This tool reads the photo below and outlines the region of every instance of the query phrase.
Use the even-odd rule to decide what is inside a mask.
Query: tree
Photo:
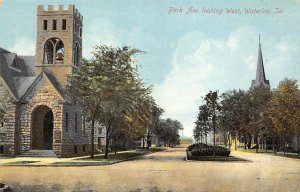
[[[284,149],[284,153],[286,152],[287,140],[291,139],[295,133],[298,135],[298,147],[299,145],[299,123],[300,115],[299,111],[300,105],[300,95],[298,86],[296,80],[290,79],[283,79],[279,84],[278,89],[273,92],[269,108],[269,113],[273,123],[275,127],[275,130],[280,137],[280,140],[283,145]]]
[[[162,140],[163,139],[165,147],[166,146],[170,146],[171,144],[175,145],[178,144],[180,136],[179,135],[179,131],[184,129],[183,128],[182,124],[179,121],[168,118],[169,119],[164,119],[160,120],[159,125],[159,126],[161,130],[159,134],[159,136]]]
[[[158,136],[161,131],[160,126],[159,128],[159,123],[161,115],[164,113],[164,110],[158,106],[158,105],[154,103],[152,106],[151,115],[151,123],[148,128],[147,131],[146,136],[147,148],[151,147],[151,138],[154,134]],[[143,140],[144,142],[144,139]],[[143,146],[144,148],[144,145]]]
[[[199,106],[199,111],[196,122],[195,121],[196,126],[194,130],[194,136],[195,140],[200,140],[201,143],[203,138],[203,136],[206,144],[207,144],[207,135],[210,131],[209,121],[210,113],[209,115],[209,110],[206,104],[203,105]]]
[[[128,124],[139,109],[141,100],[146,100],[151,91],[150,87],[146,87],[140,78],[133,57],[137,54],[142,52],[140,50],[131,48],[126,46],[115,48],[103,45],[96,46],[91,60],[84,60],[83,66],[72,76],[67,87],[70,97],[74,102],[83,107],[85,114],[91,117],[92,122],[91,131],[91,159],[94,155],[94,137],[95,121],[105,125],[106,129],[106,138],[105,159],[108,155],[109,142],[113,134],[120,134],[122,129]]]
[[[220,108],[218,100],[219,99],[218,92],[216,91],[212,92],[211,90],[205,97],[206,104],[209,110],[209,112],[211,119],[213,134],[213,150],[214,148],[213,156],[215,156],[215,138],[217,122],[217,112],[220,111],[221,108]]]
[[[247,122],[249,122],[249,98],[246,91],[241,90],[233,90],[222,94],[221,97],[222,99],[220,103],[221,109],[219,116],[219,125],[220,129],[226,131],[222,134],[226,134],[227,131],[229,134],[235,138],[235,150],[237,149],[236,140],[236,136],[237,136],[241,137],[244,133],[245,134]]]

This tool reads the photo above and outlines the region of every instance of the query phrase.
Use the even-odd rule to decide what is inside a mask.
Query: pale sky
[[[83,57],[88,57],[96,44],[106,44],[115,46],[128,45],[148,52],[137,57],[143,79],[154,86],[153,95],[159,105],[166,110],[165,116],[181,121],[185,128],[183,132],[184,136],[192,136],[192,131],[197,113],[198,107],[202,102],[202,97],[210,90],[218,90],[222,92],[232,89],[248,89],[255,74],[258,46],[258,37],[261,33],[262,50],[265,66],[266,76],[270,81],[272,89],[276,87],[279,81],[286,77],[300,79],[299,67],[300,61],[300,0],[294,0],[150,0],[46,0],[5,0],[0,7],[0,29],[1,33],[0,46],[11,51],[16,52],[20,55],[35,55],[36,23],[36,8],[38,4],[47,5],[63,5],[74,4],[84,17],[83,26]],[[245,9],[271,10],[272,14],[245,14]],[[240,9],[240,14],[226,14],[226,8]],[[198,13],[186,14],[187,10],[192,7],[198,9]],[[276,7],[282,10],[282,14],[275,14]],[[172,10],[182,10],[182,12],[168,12]],[[206,13],[213,10],[213,13]],[[222,10],[222,14],[217,14]]]

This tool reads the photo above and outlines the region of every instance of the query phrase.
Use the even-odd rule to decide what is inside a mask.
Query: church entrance
[[[52,150],[53,138],[53,114],[52,110],[48,107],[44,105],[42,105],[35,108],[32,114],[32,149],[45,150]]]

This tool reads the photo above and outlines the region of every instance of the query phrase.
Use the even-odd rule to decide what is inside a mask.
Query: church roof
[[[269,80],[266,80],[264,67],[263,60],[262,52],[261,48],[260,37],[259,39],[259,43],[258,58],[257,62],[256,79],[254,80],[252,80],[251,88],[270,88]]]
[[[64,102],[65,96],[63,89],[55,77],[49,73],[43,71],[39,76],[35,77],[35,56],[19,56],[15,53],[10,52],[0,47],[0,79],[8,89],[12,96],[16,100],[24,100],[28,94],[32,91],[33,87],[43,78],[44,78],[51,84],[58,95]]]
[[[66,101],[64,92],[61,86],[58,82],[54,76],[49,73],[45,71],[42,71],[39,76],[35,77],[32,79],[29,80],[33,80],[29,85],[28,87],[23,94],[20,100],[23,102],[25,102],[27,97],[38,84],[42,79],[46,79],[46,80],[53,88],[57,94],[64,103],[65,99]],[[25,86],[27,86],[26,84]]]

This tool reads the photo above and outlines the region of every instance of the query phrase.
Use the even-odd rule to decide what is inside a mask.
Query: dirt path
[[[185,152],[185,148],[174,148],[163,152],[159,152],[148,155],[135,160],[107,166],[87,167],[0,167],[0,181],[4,181],[14,187],[18,191],[133,191],[135,192],[148,191],[156,192],[161,191],[185,191],[189,192],[200,191],[226,191],[230,192],[251,191],[256,191],[261,192],[266,191],[270,191],[300,192],[300,161],[281,157],[275,157],[271,155],[243,153],[244,152],[233,152],[233,154],[239,156],[252,160],[254,162],[230,162],[226,163],[220,162],[184,162]]]

